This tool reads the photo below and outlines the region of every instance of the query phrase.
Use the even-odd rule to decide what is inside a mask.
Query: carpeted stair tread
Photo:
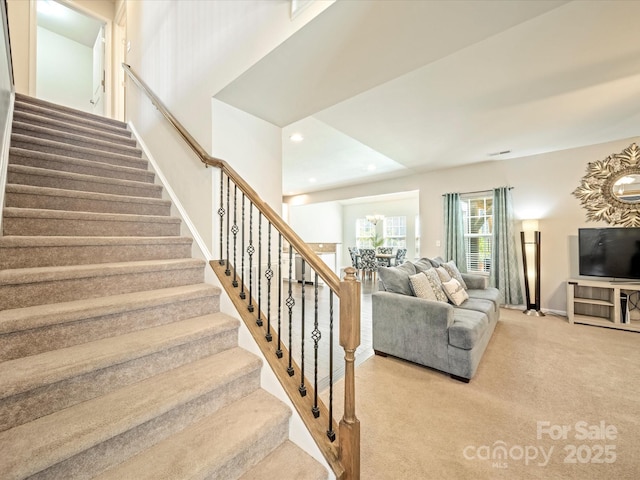
[[[264,391],[257,391],[215,413],[108,471],[96,478],[102,480],[134,479],[139,480],[156,480],[208,478],[235,478],[284,440],[269,431],[283,424],[287,426],[291,412],[285,405]]]
[[[90,317],[113,315],[120,313],[148,308],[168,303],[185,301],[189,299],[205,296],[216,296],[220,294],[220,288],[209,284],[202,283],[183,286],[152,290],[57,303],[40,305],[0,311],[0,335],[14,332],[34,329],[57,324],[77,322]]]
[[[20,93],[16,93],[16,104],[20,104],[20,107],[16,105],[16,109],[21,109],[21,107],[27,105],[40,108],[52,112],[64,113],[75,118],[82,118],[88,121],[114,126],[120,128],[126,128],[126,123],[100,115],[99,115],[69,107],[38,98],[26,95]]]
[[[5,269],[71,265],[178,258],[191,257],[192,238],[183,236],[166,236],[150,237],[126,236],[120,237],[112,236],[23,236],[17,235],[0,237],[0,270]]]
[[[186,257],[185,259],[150,260],[146,261],[29,268],[4,270],[0,272],[0,302],[6,309],[19,308],[57,302],[63,302],[112,295],[180,286],[203,281],[205,261]]]
[[[4,432],[0,433],[0,450],[4,459],[0,462],[0,478],[9,480],[28,477],[140,425],[181,406],[209,392],[223,387],[245,372],[255,371],[260,365],[260,359],[239,348],[234,348],[147,379],[97,398],[67,408]]]
[[[43,126],[26,123],[20,121],[14,120],[12,126],[12,133],[41,139],[45,139],[61,143],[85,147],[107,152],[117,153],[135,157],[141,157],[142,151],[136,146],[120,144],[109,140],[104,140],[91,135],[91,133],[83,134],[67,132],[54,129]]]
[[[325,468],[313,458],[289,440],[287,440],[251,469],[239,478],[239,480],[271,480],[275,479],[284,480],[327,480],[328,474]]]
[[[140,168],[116,165],[89,160],[85,160],[61,155],[36,151],[15,147],[11,147],[9,153],[9,165],[23,165],[23,166],[81,174],[98,176],[149,183],[153,183],[155,176],[154,172],[142,169],[144,160],[140,163]]]
[[[180,345],[191,342],[203,337],[211,336],[218,332],[238,328],[238,321],[221,313],[217,313],[188,319],[114,337],[108,338],[12,360],[0,363],[0,376],[2,382],[1,399],[94,371],[103,369]]]
[[[160,215],[144,215],[69,211],[5,207],[4,212],[4,235],[78,235],[85,236],[94,234],[98,236],[126,236],[136,234],[143,236],[155,236],[178,235],[181,222],[179,218]]]
[[[61,120],[47,117],[24,111],[14,111],[13,120],[26,124],[43,126],[61,132],[67,132],[90,137],[98,138],[102,140],[107,140],[119,144],[133,146],[137,145],[136,140],[131,137],[131,133],[127,130],[123,130],[117,134],[100,129],[92,128],[71,123]]]
[[[156,198],[128,196],[94,192],[85,192],[48,187],[44,187],[16,184],[7,184],[6,189],[5,207],[55,210],[78,211],[83,212],[154,215],[168,216],[170,212],[171,201]]]
[[[151,183],[90,175],[21,165],[8,164],[8,183],[25,184],[54,187],[84,191],[93,191],[97,192],[128,195],[134,190],[138,196],[145,196],[157,198],[162,198],[162,187]]]
[[[11,138],[11,144],[12,146],[29,150],[58,154],[81,159],[98,161],[111,164],[146,169],[148,164],[139,156],[103,151],[103,150],[69,144],[57,141],[34,137],[17,133],[12,133]]]

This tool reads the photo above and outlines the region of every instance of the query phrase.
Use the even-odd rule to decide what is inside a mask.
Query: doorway
[[[102,115],[110,115],[107,97],[107,80],[106,43],[107,21],[94,16],[89,13],[80,11],[56,0],[36,0],[36,80],[35,97],[84,111]]]

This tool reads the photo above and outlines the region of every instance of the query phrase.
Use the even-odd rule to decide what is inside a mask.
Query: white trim
[[[153,170],[156,174],[158,179],[177,210],[180,217],[185,224],[195,242],[207,261],[213,260],[213,256],[188,215],[177,196],[171,187],[165,176],[159,167],[158,164],[145,143],[142,139],[132,121],[129,121],[128,124],[141,149],[151,165]]]
[[[0,212],[3,211],[6,194],[7,171],[8,167],[13,115],[15,100],[15,95],[14,88],[12,85],[12,90],[10,94],[10,98],[9,109],[7,117],[7,121],[5,127],[2,145],[0,145],[0,187],[1,191],[0,198]],[[0,214],[0,237],[3,237],[3,216]]]

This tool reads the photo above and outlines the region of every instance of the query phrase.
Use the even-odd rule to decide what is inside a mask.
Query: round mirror
[[[612,185],[612,196],[623,202],[637,204],[635,203],[640,203],[640,174],[625,174],[615,180]]]

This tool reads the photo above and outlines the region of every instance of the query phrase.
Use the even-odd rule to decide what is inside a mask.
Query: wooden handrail
[[[340,279],[320,258],[267,203],[263,201],[251,186],[239,175],[229,165],[226,161],[210,156],[195,139],[169,111],[163,103],[135,73],[128,64],[123,63],[122,66],[127,74],[142,91],[149,97],[153,104],[175,129],[205,165],[220,168],[238,187],[286,239],[294,250],[301,255],[310,266],[336,294],[340,295]]]

